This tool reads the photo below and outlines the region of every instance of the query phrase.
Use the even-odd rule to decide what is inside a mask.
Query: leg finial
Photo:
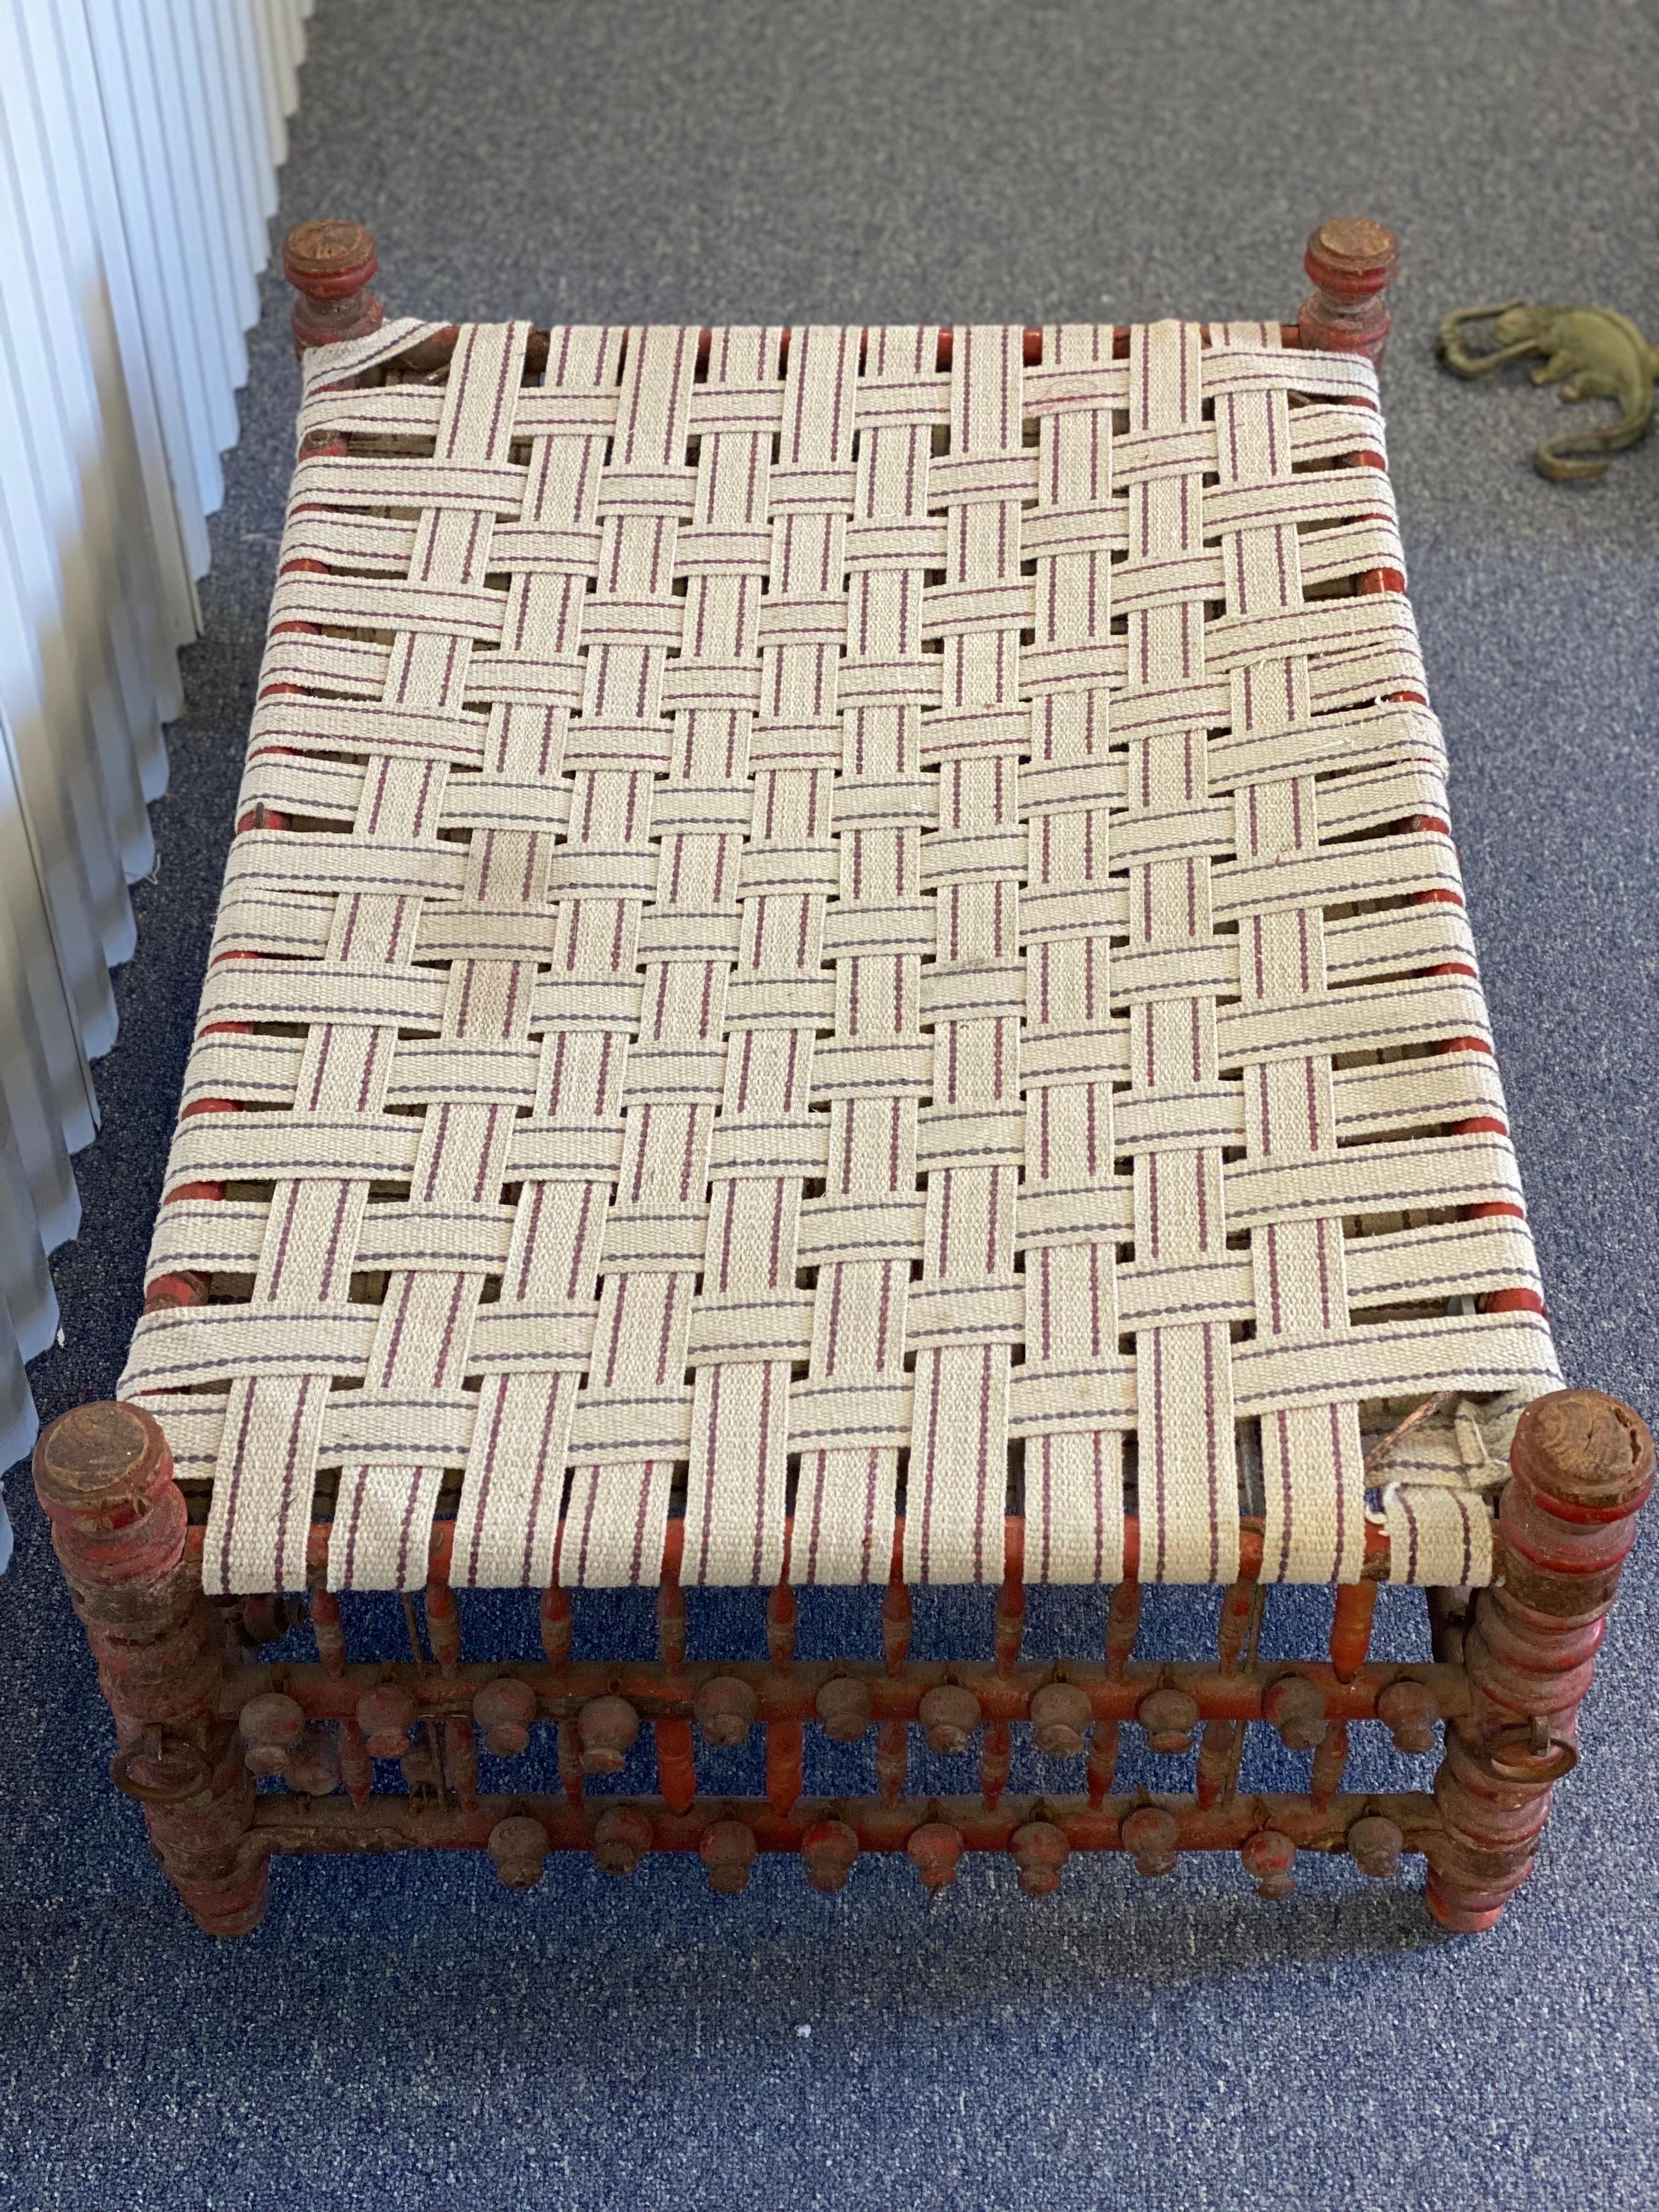
[[[1339,218],[1323,222],[1310,234],[1304,265],[1316,289],[1301,306],[1297,324],[1304,348],[1358,353],[1380,367],[1389,332],[1390,317],[1383,295],[1398,264],[1399,251],[1396,237],[1385,226],[1366,218]]]
[[[300,225],[287,234],[283,250],[283,274],[298,293],[292,316],[296,356],[313,348],[371,335],[384,320],[384,307],[376,295],[368,289],[379,265],[373,236],[363,224],[349,221],[315,220]]]

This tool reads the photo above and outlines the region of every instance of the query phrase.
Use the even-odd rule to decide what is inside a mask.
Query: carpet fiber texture
[[[102,1771],[108,1725],[26,1480],[9,1481],[19,1548],[0,1589],[0,2205],[30,2209],[572,2204],[589,2212],[707,2205],[1232,2208],[1322,2212],[1597,2212],[1658,2188],[1659,1750],[1649,1669],[1659,1632],[1659,1517],[1644,1532],[1535,1878],[1494,1935],[1464,1942],[1433,1933],[1415,1895],[1316,1866],[1289,1903],[1263,1907],[1232,1863],[1143,1885],[1118,1861],[1073,1864],[1057,1902],[1019,1899],[1011,1867],[974,1866],[931,1912],[903,1864],[863,1867],[839,1899],[809,1893],[796,1867],[763,1863],[741,1899],[714,1899],[695,1864],[650,1862],[628,1886],[558,1860],[530,1898],[506,1894],[480,1859],[279,1866],[262,1931],[219,1948],[191,1930]],[[1599,487],[1546,485],[1526,457],[1562,417],[1522,377],[1472,388],[1435,369],[1431,334],[1446,308],[1510,293],[1614,304],[1659,335],[1659,280],[1638,210],[1659,190],[1659,35],[1651,14],[1608,0],[1358,0],[1237,5],[710,4],[322,0],[279,219],[349,213],[375,229],[389,305],[446,317],[601,320],[1120,319],[1293,313],[1302,237],[1322,214],[1364,211],[1394,224],[1404,245],[1384,397],[1415,603],[1451,756],[1456,829],[1559,1351],[1567,1373],[1655,1410],[1650,1308],[1655,699],[1659,698],[1659,447],[1617,459]],[[98,1068],[104,1132],[79,1163],[85,1225],[56,1263],[65,1340],[33,1369],[42,1417],[111,1390],[131,1326],[231,823],[281,522],[295,386],[280,286],[269,283],[173,757],[115,1048]],[[1034,1644],[1095,1644],[1099,1597],[1068,1593],[1033,1605]],[[694,1613],[694,1650],[756,1643],[751,1601],[732,1595]],[[643,1641],[648,1609],[621,1599],[587,1615],[583,1641]],[[917,1643],[989,1629],[957,1593],[923,1610]],[[1280,1594],[1269,1637],[1317,1635],[1328,1597]],[[850,1600],[807,1620],[806,1641],[875,1632]]]

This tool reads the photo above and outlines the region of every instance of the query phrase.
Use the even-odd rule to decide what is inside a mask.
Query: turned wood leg
[[[356,222],[319,220],[301,224],[286,234],[283,252],[283,275],[298,294],[291,315],[296,355],[313,348],[368,336],[380,327],[385,316],[380,301],[368,288],[379,267],[374,240],[366,227]]]
[[[267,1865],[249,1847],[255,1793],[232,1722],[218,1717],[215,1703],[227,1669],[223,1650],[194,1567],[185,1556],[186,1514],[165,1437],[149,1414],[125,1404],[101,1401],[64,1413],[38,1439],[33,1464],[36,1492],[52,1524],[53,1546],[98,1664],[100,1686],[114,1717],[118,1747],[110,1770],[116,1785],[143,1805],[153,1848],[173,1884],[204,1931],[227,1936],[247,1932],[263,1917],[267,1900]]]
[[[1548,1814],[1553,1784],[1576,1765],[1577,1721],[1641,1507],[1653,1487],[1654,1448],[1644,1423],[1626,1406],[1597,1392],[1560,1391],[1534,1402],[1521,1416],[1510,1453],[1511,1479],[1500,1500],[1503,1583],[1478,1591],[1462,1646],[1473,1696],[1470,1714],[1451,1723],[1434,1792],[1446,1833],[1430,1850],[1428,1909],[1444,1927],[1471,1933],[1493,1925],[1529,1871]]]
[[[1382,362],[1391,324],[1384,295],[1398,265],[1398,244],[1392,232],[1380,223],[1361,217],[1322,222],[1310,235],[1304,265],[1315,288],[1302,305],[1297,319],[1301,342],[1306,348],[1360,353],[1377,367]]]

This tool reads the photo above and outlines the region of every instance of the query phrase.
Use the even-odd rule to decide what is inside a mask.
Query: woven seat
[[[313,1516],[328,1518],[331,1588],[422,1585],[434,1510],[454,1515],[453,1583],[589,1586],[655,1581],[671,1540],[687,1583],[847,1583],[1002,1581],[1006,1516],[1020,1516],[1028,1581],[1118,1583],[1128,1533],[1141,1581],[1233,1583],[1255,1528],[1264,1581],[1353,1581],[1377,1528],[1396,1580],[1471,1584],[1491,1575],[1489,1503],[1518,1407],[1559,1384],[1448,825],[1443,742],[1425,691],[1369,362],[1283,347],[1277,324],[975,329],[463,329],[404,321],[308,356],[300,446],[242,801],[149,1273],[162,1290],[138,1324],[120,1395],[160,1420],[183,1483],[212,1486],[203,1571],[210,1593],[301,1588]]]

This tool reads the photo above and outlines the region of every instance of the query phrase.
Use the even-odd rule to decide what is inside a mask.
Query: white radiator
[[[90,1065],[112,1042],[116,1018],[109,972],[134,949],[128,886],[154,863],[147,805],[166,786],[162,726],[180,707],[177,648],[198,631],[195,580],[209,562],[206,519],[222,500],[222,454],[238,435],[234,392],[246,379],[246,331],[258,317],[258,289],[312,0],[0,0],[0,1468],[29,1449],[37,1424],[22,1363],[52,1341],[58,1323],[46,1255],[76,1231],[80,1209],[69,1156],[93,1137],[99,1116]]]

